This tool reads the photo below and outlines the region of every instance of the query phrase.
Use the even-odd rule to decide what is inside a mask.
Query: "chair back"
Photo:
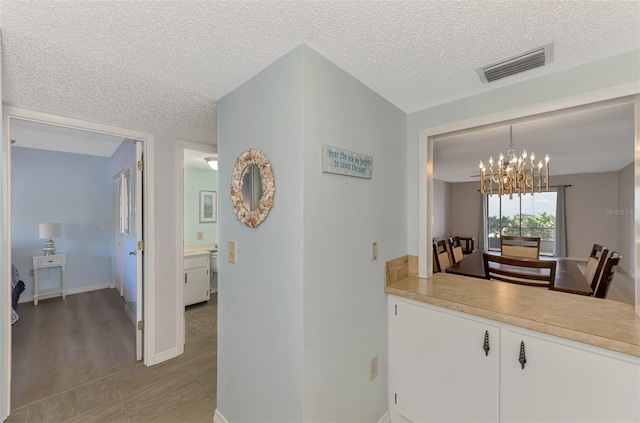
[[[610,285],[610,284],[614,277],[615,273],[615,266],[617,266],[620,261],[622,257],[616,252],[612,251],[610,255],[607,259],[598,284],[594,292],[594,297],[601,298],[606,298]]]
[[[584,275],[590,285],[592,290],[595,292],[599,279],[600,275],[605,263],[607,256],[608,251],[607,247],[598,244],[594,244],[591,251],[590,256],[587,263]]]
[[[449,253],[447,250],[447,244],[445,240],[440,240],[433,243],[434,257],[434,261],[438,272],[444,272],[447,268],[451,266],[451,262],[449,257]]]
[[[463,249],[461,245],[460,239],[457,237],[449,237],[449,247],[453,264],[457,263],[464,258],[464,254]]]
[[[537,259],[539,257],[540,241],[540,237],[525,237],[501,235],[500,239],[501,245],[501,254],[505,256],[529,258],[533,258]]]
[[[526,258],[521,258],[483,253],[484,266],[486,279],[495,280],[525,285],[547,287],[553,290],[556,271],[556,261],[552,260],[542,260]]]

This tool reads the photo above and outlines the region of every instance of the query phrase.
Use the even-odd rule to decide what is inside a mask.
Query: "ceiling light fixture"
[[[494,190],[493,185],[495,183],[499,186],[497,191],[499,195],[509,194],[509,199],[512,199],[514,193],[519,195],[529,193],[533,194],[536,190],[540,193],[543,189],[548,192],[549,186],[549,156],[545,154],[544,163],[541,159],[536,168],[535,163],[535,155],[533,152],[528,156],[525,149],[521,157],[517,157],[513,148],[513,135],[512,126],[510,126],[510,145],[507,154],[509,159],[505,163],[505,157],[500,153],[496,169],[494,169],[494,164],[492,156],[489,160],[489,168],[487,169],[481,160],[479,165],[481,172],[481,193],[487,193],[491,196]],[[527,160],[529,158],[530,163],[527,167]]]
[[[206,157],[204,159],[213,170],[218,170],[218,164],[217,157]]]

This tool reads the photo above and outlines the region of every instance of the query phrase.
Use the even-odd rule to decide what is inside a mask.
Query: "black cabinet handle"
[[[485,332],[484,338],[483,349],[485,352],[485,356],[488,356],[488,353],[490,349],[489,338],[489,334],[487,329]]]
[[[519,357],[518,361],[520,362],[522,370],[525,366],[527,359],[526,361],[525,345],[523,341],[521,341]]]

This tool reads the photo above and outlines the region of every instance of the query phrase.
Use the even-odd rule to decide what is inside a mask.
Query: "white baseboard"
[[[217,293],[217,288],[213,288],[211,289],[210,290],[210,294]]]
[[[85,292],[89,292],[91,291],[110,288],[111,283],[107,282],[107,283],[88,285],[72,288],[65,291],[67,296]],[[33,295],[21,295],[18,303],[31,302],[33,301]],[[38,298],[40,300],[44,299],[57,297],[61,296],[60,292],[47,295],[39,295]]]
[[[215,423],[229,423],[226,419],[218,409],[216,409],[214,414],[213,421]]]
[[[379,420],[378,423],[391,423],[389,410],[387,410],[382,416]]]
[[[180,355],[180,353],[177,346],[168,350],[162,352],[155,355],[155,360],[154,358],[153,363],[154,365],[171,359],[176,357]]]
[[[124,307],[124,309],[126,313],[127,314],[134,325],[135,327],[137,323],[134,312],[130,309],[129,305],[130,304],[125,302]]]

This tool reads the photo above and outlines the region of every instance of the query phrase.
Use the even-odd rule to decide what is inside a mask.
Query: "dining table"
[[[552,260],[556,261],[556,271],[554,285],[551,289],[564,292],[582,295],[592,295],[593,291],[589,283],[580,270],[576,261],[568,259],[548,256],[540,256],[539,260]],[[477,278],[486,279],[484,266],[483,251],[474,251],[472,254],[465,255],[463,259],[447,268],[445,272],[459,275]],[[488,254],[493,254],[500,255],[500,252],[495,252],[489,251]]]

